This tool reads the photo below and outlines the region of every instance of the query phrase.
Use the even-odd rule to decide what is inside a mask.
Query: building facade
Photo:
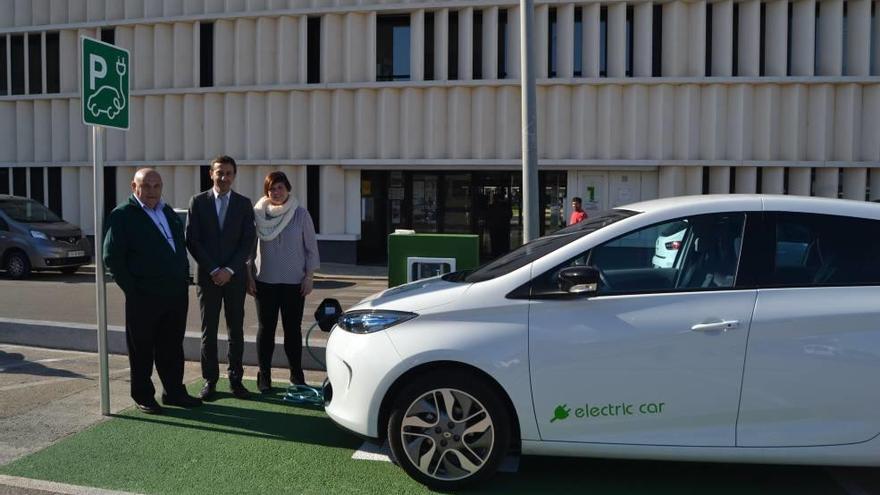
[[[166,202],[185,209],[192,194],[208,187],[207,166],[210,158],[223,152],[239,162],[236,189],[256,200],[262,193],[262,177],[274,170],[285,170],[294,185],[294,193],[315,217],[324,260],[382,262],[387,234],[400,227],[423,232],[479,233],[483,257],[498,255],[521,242],[519,5],[511,0],[430,1],[362,0],[0,0],[0,192],[32,197],[93,232],[90,132],[81,122],[79,36],[94,37],[131,50],[131,127],[127,132],[107,131],[105,200],[111,205],[127,197],[135,168],[155,165],[164,176]],[[587,209],[602,209],[640,200],[684,194],[763,192],[869,200],[880,198],[880,24],[877,0],[537,1],[535,17],[542,234],[562,226],[572,197],[581,196]]]

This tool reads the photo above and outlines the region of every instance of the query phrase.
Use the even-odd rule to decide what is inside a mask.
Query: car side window
[[[880,284],[880,221],[830,215],[795,213],[776,213],[775,218],[775,251],[773,268],[768,281],[769,286],[824,286],[871,285]]]
[[[532,295],[540,297],[559,293],[556,276],[561,269],[571,266],[591,265],[600,271],[599,295],[696,290],[708,290],[734,287],[741,248],[745,217],[744,213],[726,213],[688,217],[657,224],[634,231],[600,245],[562,264],[535,280],[532,287]]]
[[[0,231],[8,231],[9,229],[8,223],[1,217],[0,218]]]

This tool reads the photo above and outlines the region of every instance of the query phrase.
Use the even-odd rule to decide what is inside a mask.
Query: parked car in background
[[[197,283],[197,273],[198,267],[196,262],[188,250],[187,252],[189,262],[190,274],[190,279],[192,283]],[[175,208],[174,210],[185,227],[188,219],[188,210]]]
[[[73,273],[80,267],[91,262],[91,245],[79,227],[65,221],[42,204],[29,198],[6,195],[0,195],[0,266],[12,279],[23,279],[29,276],[32,271],[51,270],[58,270],[66,274]]]

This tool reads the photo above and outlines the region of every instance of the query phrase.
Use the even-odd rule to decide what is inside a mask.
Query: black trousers
[[[198,286],[197,291],[200,307],[202,325],[201,350],[201,365],[202,375],[205,380],[212,383],[216,383],[219,377],[219,369],[217,345],[218,331],[221,307],[224,311],[228,335],[227,370],[230,381],[241,381],[243,374],[242,358],[244,343],[243,327],[246,290],[245,282],[239,276],[234,276],[227,284],[221,287],[214,284],[209,279],[206,284]]]
[[[275,333],[280,309],[284,337],[284,348],[289,364],[292,382],[300,384],[305,384],[302,368],[302,340],[301,325],[304,303],[304,298],[300,293],[301,286],[297,284],[266,284],[258,281],[255,301],[258,314],[258,330],[256,339],[257,343],[259,367],[263,372],[267,372],[271,367],[275,343]]]
[[[138,294],[126,295],[125,305],[126,333],[131,380],[131,396],[135,401],[141,403],[155,396],[155,390],[151,378],[154,362],[164,390],[164,396],[178,396],[186,393],[183,383],[184,361],[183,344],[188,308],[188,296],[186,292],[173,296],[158,296]]]

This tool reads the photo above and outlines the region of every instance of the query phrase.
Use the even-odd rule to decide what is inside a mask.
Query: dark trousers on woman
[[[259,322],[257,336],[258,361],[261,372],[266,373],[271,369],[272,359],[275,343],[275,335],[279,311],[281,315],[284,338],[284,346],[291,372],[290,380],[297,384],[305,384],[301,363],[302,355],[302,342],[301,323],[303,314],[304,298],[300,293],[301,288],[300,284],[270,284],[256,281],[257,293],[255,299]]]

